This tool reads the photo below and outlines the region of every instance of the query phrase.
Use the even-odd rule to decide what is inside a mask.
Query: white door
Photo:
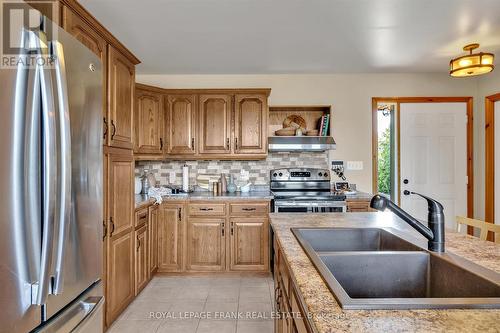
[[[440,202],[444,207],[446,227],[452,229],[456,228],[455,215],[467,216],[467,103],[400,103],[400,146],[401,180],[401,207],[412,215],[423,221],[427,221],[427,202],[418,196],[404,194],[405,190],[416,192],[426,195]]]
[[[494,207],[495,224],[500,224],[500,173],[495,173],[494,198],[495,198]],[[494,141],[495,152],[494,150],[495,158],[495,170],[500,170],[500,117],[498,117],[494,124],[495,128],[494,129],[494,137],[495,143]],[[500,114],[500,101],[496,101],[494,105],[494,111],[497,115]]]

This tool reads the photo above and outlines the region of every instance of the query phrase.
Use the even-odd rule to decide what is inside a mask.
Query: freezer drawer
[[[90,287],[88,291],[84,293],[78,298],[56,315],[44,325],[35,331],[37,333],[67,333],[71,332],[86,333],[102,333],[103,329],[103,322],[104,298],[102,295],[102,283],[99,282]]]

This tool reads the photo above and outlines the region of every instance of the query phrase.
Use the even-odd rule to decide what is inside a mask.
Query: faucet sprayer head
[[[383,211],[387,208],[388,204],[386,198],[378,194],[374,196],[373,196],[370,203],[370,207],[379,211]]]

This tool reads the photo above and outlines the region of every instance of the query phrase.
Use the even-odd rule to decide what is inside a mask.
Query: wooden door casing
[[[242,218],[230,218],[230,270],[265,271],[269,269],[269,225],[267,217],[246,217]]]
[[[189,217],[187,225],[187,262],[186,269],[192,271],[225,271],[225,218],[193,218]]]
[[[183,230],[184,212],[183,205],[173,204],[162,204],[159,209],[158,232],[158,271],[181,271],[183,268],[183,238],[184,234]]]
[[[234,133],[235,137],[234,142],[234,154],[267,154],[267,123],[268,111],[267,98],[265,95],[243,94],[237,94],[235,97],[235,118]]]
[[[109,240],[108,257],[108,265],[107,269],[108,283],[107,294],[108,296],[106,310],[106,323],[108,327],[134,298],[134,245],[133,232],[122,234],[122,236]]]
[[[197,153],[197,144],[195,135],[196,131],[197,95],[185,95],[170,95],[166,97],[167,110],[166,114],[167,118],[166,122],[168,130],[167,131],[168,134],[167,153],[173,155],[192,155]]]
[[[134,152],[141,154],[163,154],[164,140],[164,112],[162,95],[157,93],[141,89],[136,89],[136,107],[134,111],[134,122],[135,126],[134,143]]]
[[[199,95],[199,98],[199,141],[199,154],[229,154],[231,151],[232,133],[232,116],[233,104],[231,95],[217,94]]]
[[[134,243],[135,249],[135,295],[138,295],[147,284],[149,279],[149,266],[148,261],[149,245],[148,228],[148,224],[144,224],[143,226],[139,228],[134,232],[135,236]]]
[[[123,55],[112,46],[108,45],[108,63],[109,67],[108,74],[108,101],[109,119],[108,126],[109,136],[108,144],[113,147],[133,149],[133,113],[135,85],[135,66]]]

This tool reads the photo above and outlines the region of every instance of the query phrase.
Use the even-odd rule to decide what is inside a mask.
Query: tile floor
[[[148,285],[128,307],[107,332],[113,333],[156,333],[196,333],[273,333],[273,322],[271,317],[274,288],[271,276],[241,274],[237,275],[166,276],[155,276]]]

